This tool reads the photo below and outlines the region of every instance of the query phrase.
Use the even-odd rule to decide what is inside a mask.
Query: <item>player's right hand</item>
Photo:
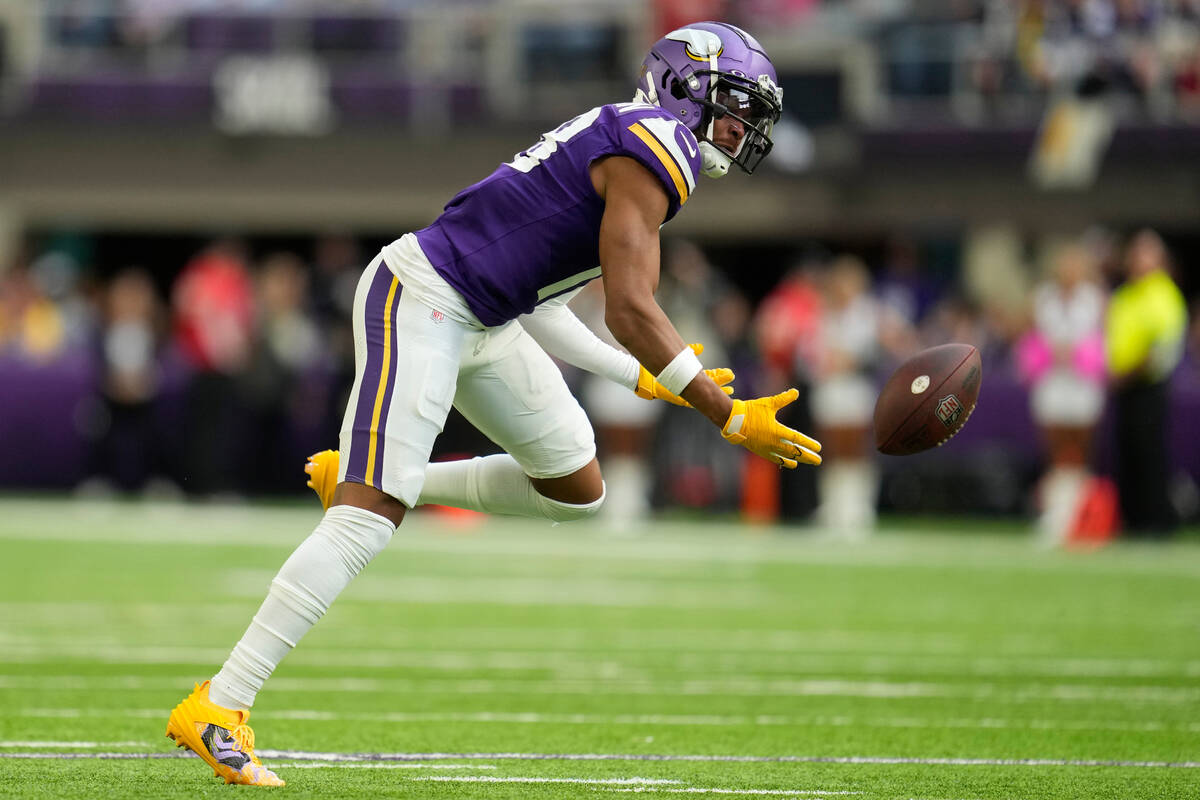
[[[730,415],[722,430],[723,437],[729,442],[741,445],[752,452],[782,467],[793,469],[800,463],[818,465],[822,462],[820,455],[821,446],[819,442],[778,422],[775,417],[778,411],[798,398],[798,391],[793,388],[778,395],[750,400],[734,400]]]

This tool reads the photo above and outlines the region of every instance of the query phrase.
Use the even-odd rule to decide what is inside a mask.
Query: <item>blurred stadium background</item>
[[[168,708],[225,658],[278,567],[320,515],[300,471],[306,454],[334,445],[352,364],[347,311],[359,271],[382,244],[433,219],[445,201],[562,121],[598,103],[627,100],[644,50],[663,33],[694,19],[727,19],[759,36],[781,72],[786,112],[762,170],[707,183],[667,229],[661,302],[687,339],[706,343],[705,363],[733,365],[743,397],[797,385],[804,391],[787,421],[825,440],[827,464],[785,474],[726,445],[699,416],[567,373],[596,426],[610,497],[607,519],[575,528],[417,513],[273,677],[254,710],[259,752],[299,792],[318,797],[596,797],[598,791],[1015,800],[1200,797],[1200,607],[1196,604],[1200,504],[1200,0],[0,0],[0,770],[6,797],[206,797],[224,789],[161,738]],[[1119,464],[1114,402],[1094,362],[1049,405],[1074,413],[1075,433],[1046,425],[1037,346],[1061,327],[1095,344],[1102,305],[1122,280],[1127,242],[1146,227],[1161,235],[1192,315],[1169,384],[1166,492],[1182,523],[1171,544],[1118,543],[1094,554],[1034,548],[1035,537],[1109,531],[1105,489]],[[985,365],[981,402],[963,432],[943,448],[906,459],[873,455],[861,414],[897,361],[916,348],[950,341],[977,344]],[[436,457],[489,453],[490,444],[452,417]],[[593,291],[576,308],[592,324],[602,317]],[[866,545],[845,534],[867,530],[879,512],[881,533]]]
[[[846,275],[846,293],[868,297],[883,346],[854,353],[853,370],[880,383],[902,355],[918,345],[967,340],[983,351],[985,377],[980,406],[963,433],[945,448],[917,458],[875,460],[883,513],[955,513],[1034,520],[1046,455],[1017,348],[1034,323],[1032,292],[1052,273],[1065,247],[1076,244],[1104,293],[1119,283],[1125,237],[1147,226],[1164,237],[1178,284],[1194,309],[1184,357],[1171,380],[1170,494],[1182,520],[1200,520],[1200,314],[1200,126],[1200,3],[1195,0],[603,0],[42,0],[0,0],[0,402],[0,489],[226,498],[298,495],[304,455],[334,445],[353,358],[346,315],[358,272],[380,245],[433,219],[446,199],[534,141],[540,132],[596,104],[629,99],[639,59],[661,33],[695,19],[726,19],[758,35],[778,67],[787,96],[775,150],[760,173],[709,184],[667,229],[662,302],[687,337],[708,344],[707,363],[735,366],[742,395],[820,384],[830,359],[810,330],[830,296],[828,275]],[[702,509],[798,523],[810,519],[819,499],[813,471],[793,476],[733,463],[720,437],[692,435],[702,421],[669,411],[651,420],[660,446],[638,453],[604,415],[608,397],[570,375],[595,414],[602,450],[655,510]],[[437,456],[486,453],[490,446],[458,419],[450,421]],[[1115,459],[1110,413],[1098,422],[1090,466],[1111,475]],[[791,423],[821,433],[808,409],[798,409]],[[622,513],[642,514],[636,497]]]

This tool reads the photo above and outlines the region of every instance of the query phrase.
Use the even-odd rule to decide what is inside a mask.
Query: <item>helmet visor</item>
[[[778,116],[778,110],[772,107],[764,97],[721,81],[716,88],[715,102],[724,107],[748,126],[752,127],[769,136],[772,127]]]
[[[736,118],[741,124],[743,134],[734,151],[712,142],[724,151],[747,173],[752,172],[772,148],[771,133],[774,123],[779,119],[781,111],[780,105],[774,96],[763,91],[757,84],[729,73],[716,73],[709,109],[713,118],[718,119],[727,115]]]

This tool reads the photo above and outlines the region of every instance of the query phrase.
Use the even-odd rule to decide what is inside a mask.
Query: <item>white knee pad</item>
[[[534,492],[538,508],[542,516],[556,523],[581,520],[594,516],[600,509],[606,497],[606,488],[602,482],[602,494],[597,500],[586,504],[571,504],[558,501],[548,498]]]

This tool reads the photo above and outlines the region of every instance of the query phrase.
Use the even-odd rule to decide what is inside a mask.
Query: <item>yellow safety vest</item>
[[[1181,292],[1165,270],[1156,270],[1135,281],[1125,283],[1113,294],[1108,310],[1106,322],[1106,354],[1109,372],[1117,377],[1127,376],[1143,367],[1147,380],[1157,381],[1168,377],[1182,357],[1187,320],[1187,309]]]

